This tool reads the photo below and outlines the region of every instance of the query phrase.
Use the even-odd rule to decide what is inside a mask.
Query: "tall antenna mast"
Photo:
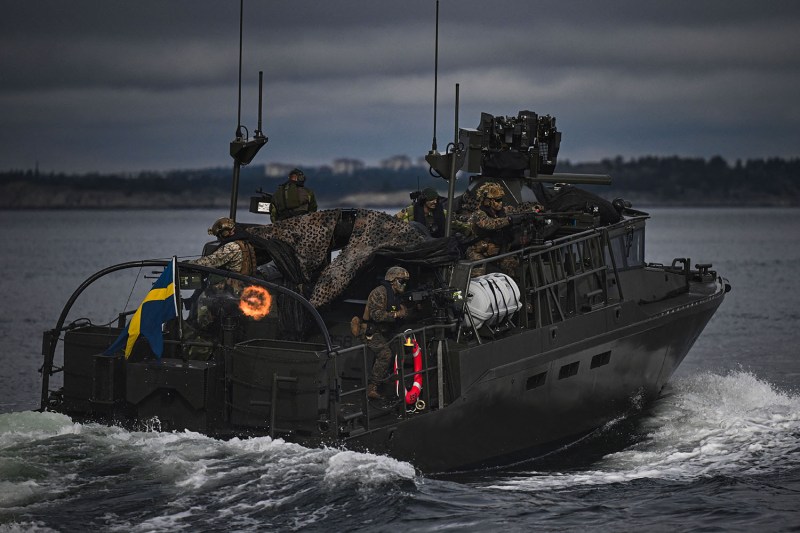
[[[466,153],[458,138],[457,116],[458,112],[458,100],[456,104],[456,135],[453,143],[448,145],[444,154],[438,153],[436,136],[437,124],[438,90],[438,55],[439,33],[439,1],[437,0],[436,5],[435,73],[434,94],[434,125],[432,147],[431,151],[425,156],[425,160],[430,166],[429,172],[432,176],[451,181],[449,196],[452,197],[456,171],[462,167]],[[458,99],[458,85],[456,85],[456,99]]]
[[[244,0],[240,0],[239,54],[237,126],[234,139],[230,144],[230,154],[234,160],[230,206],[230,218],[235,221],[237,208],[240,173],[241,166],[249,164],[263,145],[267,144],[268,138],[264,136],[261,130],[262,124],[262,94],[263,72],[259,72],[258,124],[252,139],[243,132],[248,130],[241,123],[241,102],[242,68],[243,32],[243,6]]]
[[[439,37],[439,0],[437,0],[436,5],[435,41],[435,66],[434,89],[434,105],[433,128],[433,135],[431,152],[437,152],[437,147],[436,133],[437,129],[437,114],[438,92],[438,59]]]
[[[238,73],[238,85],[237,118],[237,128],[235,134],[236,139],[242,139],[241,114],[241,104],[242,82],[242,72],[243,28],[243,4],[244,0],[240,0],[240,16],[239,39],[239,50]]]

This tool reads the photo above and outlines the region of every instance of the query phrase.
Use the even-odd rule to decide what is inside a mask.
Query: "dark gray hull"
[[[567,339],[551,339],[547,332],[532,331],[468,350],[461,359],[474,362],[468,372],[472,382],[454,403],[429,415],[409,419],[400,424],[354,440],[371,450],[409,461],[424,471],[441,472],[504,464],[544,454],[571,442],[617,418],[640,410],[656,398],[721,303],[725,291],[720,282],[716,293],[681,308],[674,308],[642,321],[573,342]],[[615,310],[605,310],[609,322],[614,320]],[[527,353],[532,355],[516,358],[515,354]],[[549,348],[537,353],[536,346]]]

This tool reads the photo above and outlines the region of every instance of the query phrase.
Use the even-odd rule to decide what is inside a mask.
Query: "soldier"
[[[505,212],[502,201],[505,192],[501,186],[493,182],[486,182],[477,189],[476,194],[479,205],[478,209],[474,211],[469,220],[474,233],[480,240],[469,247],[466,252],[467,260],[474,261],[494,256],[506,251],[506,237],[503,230],[511,224],[510,218]],[[500,262],[501,270],[510,275],[514,274],[518,263],[515,258],[507,258]],[[472,277],[485,274],[486,268],[485,264],[472,269]]]
[[[215,236],[224,243],[211,254],[188,262],[193,264],[227,270],[246,275],[253,275],[257,266],[255,251],[251,243],[242,239],[235,239],[236,223],[228,217],[222,217],[215,221],[213,225],[208,230],[208,234]]]
[[[432,237],[443,237],[445,233],[446,216],[446,212],[442,207],[438,193],[435,189],[429,187],[422,190],[411,205],[403,209],[394,216],[407,222],[415,221],[426,227]]]
[[[295,168],[288,175],[288,181],[278,186],[273,196],[272,203],[270,206],[270,215],[273,223],[278,221],[283,220],[296,216],[317,211],[317,203],[313,190],[304,186],[306,178],[301,169]]]
[[[426,227],[431,237],[437,238],[444,237],[445,233],[447,211],[443,208],[442,199],[434,188],[429,187],[422,190],[412,204],[398,212],[395,216],[400,219],[407,222],[416,222]],[[466,235],[472,233],[469,225],[454,219],[451,221],[453,231]]]
[[[192,311],[184,326],[185,339],[197,339],[214,343],[213,333],[221,315],[238,315],[238,305],[229,296],[231,292],[236,296],[241,295],[244,285],[241,281],[229,278],[221,282],[217,276],[210,276],[210,285],[201,291],[197,291],[189,300],[192,304]],[[211,267],[252,276],[256,268],[256,256],[254,246],[245,239],[236,238],[236,223],[228,217],[223,217],[216,220],[207,233],[216,237],[223,243],[213,253],[187,262],[202,266]],[[206,360],[214,353],[206,347],[192,346],[187,354],[190,359]]]
[[[398,296],[405,291],[410,275],[406,269],[398,266],[393,266],[387,270],[384,281],[369,293],[363,316],[363,321],[368,326],[363,336],[364,343],[376,355],[367,389],[369,399],[380,399],[384,397],[378,393],[377,386],[385,377],[391,357],[391,352],[389,341],[395,333],[392,326],[407,316],[407,309],[400,301]]]

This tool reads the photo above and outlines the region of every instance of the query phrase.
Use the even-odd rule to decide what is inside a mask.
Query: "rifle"
[[[560,225],[553,218],[552,213],[528,212],[511,213],[508,217],[510,225],[507,229],[509,235],[508,240],[510,248],[516,248],[541,244],[547,238],[554,234]]]
[[[516,212],[508,215],[508,219],[512,226],[520,225],[520,224],[532,222],[538,219],[540,220],[544,220],[544,215],[534,212]]]

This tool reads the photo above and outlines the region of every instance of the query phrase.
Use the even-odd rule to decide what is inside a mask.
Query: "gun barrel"
[[[609,185],[613,182],[611,176],[602,174],[588,174],[566,173],[555,173],[551,175],[544,175],[540,174],[536,177],[526,178],[527,181],[535,183],[556,183],[579,184],[602,185]]]

